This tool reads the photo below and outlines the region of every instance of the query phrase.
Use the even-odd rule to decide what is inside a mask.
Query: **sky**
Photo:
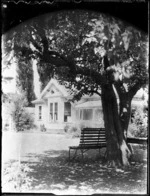
[[[16,68],[16,64],[14,63],[12,63],[10,67],[5,69],[6,70],[2,71],[2,77],[10,77],[13,79],[9,80],[2,80],[2,91],[5,93],[16,93],[17,89],[16,84],[16,75],[17,77]],[[33,67],[34,79],[34,91],[37,98],[40,94],[40,86],[39,75],[38,75],[36,62],[34,59],[33,63]]]
[[[13,78],[10,80],[6,80],[3,78],[2,83],[2,91],[5,93],[15,93],[16,91],[16,78],[15,80],[16,76],[16,65],[15,63],[11,65],[10,68],[8,68],[3,71],[2,72],[2,77],[7,77],[7,78],[9,77]]]

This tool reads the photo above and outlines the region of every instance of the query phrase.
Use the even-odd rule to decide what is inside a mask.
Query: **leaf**
[[[126,30],[123,34],[121,34],[124,45],[125,50],[127,51],[129,47],[130,40],[132,35],[132,33]]]
[[[118,35],[120,30],[119,26],[116,24],[114,24],[113,27],[113,33]]]
[[[93,26],[95,24],[92,22],[88,22],[89,27],[90,26]]]
[[[124,173],[124,170],[120,169],[116,169],[116,172]]]

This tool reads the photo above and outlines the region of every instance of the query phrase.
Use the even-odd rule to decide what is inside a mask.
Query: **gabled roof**
[[[49,93],[49,90],[53,85],[56,90],[57,88],[57,92],[58,90],[60,94],[63,94],[61,95],[65,97],[69,96],[69,94],[64,86],[58,83],[58,81],[54,79],[51,79],[47,85],[43,90],[40,95],[39,99],[42,99],[45,95],[48,91]]]
[[[49,94],[50,89],[54,89],[53,88],[59,92],[59,96],[62,96],[68,99],[70,99],[74,96],[72,95],[71,94],[71,90],[67,89],[65,86],[60,84],[57,80],[52,78],[47,85],[43,90],[38,98],[39,99],[37,99],[31,102],[34,104],[40,104],[45,103],[45,101],[47,98],[48,92]],[[93,96],[85,95],[81,98],[84,100],[86,100],[87,99],[91,101],[91,100],[95,99],[94,100],[99,98],[100,97],[96,94],[91,95]]]
[[[31,102],[34,104],[43,103],[44,103],[44,100],[47,99],[46,96],[49,92],[51,88],[56,90],[59,94],[60,95],[67,98],[70,98],[70,94],[69,91],[65,88],[66,87],[60,84],[59,83],[56,79],[51,79],[44,89],[43,90],[38,98],[39,99],[37,99]]]

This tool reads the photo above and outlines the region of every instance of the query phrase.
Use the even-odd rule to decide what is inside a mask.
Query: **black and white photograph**
[[[1,0],[1,19],[1,81],[2,85],[1,118],[2,123],[1,130],[2,139],[1,162],[1,186],[2,194],[27,194],[78,195],[108,194],[147,195],[149,191],[149,123],[148,119],[149,101],[149,56],[148,1],[104,1],[72,0],[61,1],[57,0],[45,1],[19,1]]]

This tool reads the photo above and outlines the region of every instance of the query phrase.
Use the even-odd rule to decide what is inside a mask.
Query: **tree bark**
[[[129,164],[129,158],[131,154],[131,153],[130,149],[129,149],[125,139],[121,121],[119,114],[118,109],[117,99],[114,91],[113,86],[110,82],[109,84],[102,85],[102,102],[104,118],[104,122],[106,131],[107,151],[107,157],[108,163],[112,166],[121,166],[119,165],[128,166]]]
[[[130,120],[131,114],[131,99],[124,95],[124,97],[123,95],[120,99],[120,105],[119,103],[120,110],[119,114],[120,118],[123,131],[125,139],[127,138],[127,133]]]

